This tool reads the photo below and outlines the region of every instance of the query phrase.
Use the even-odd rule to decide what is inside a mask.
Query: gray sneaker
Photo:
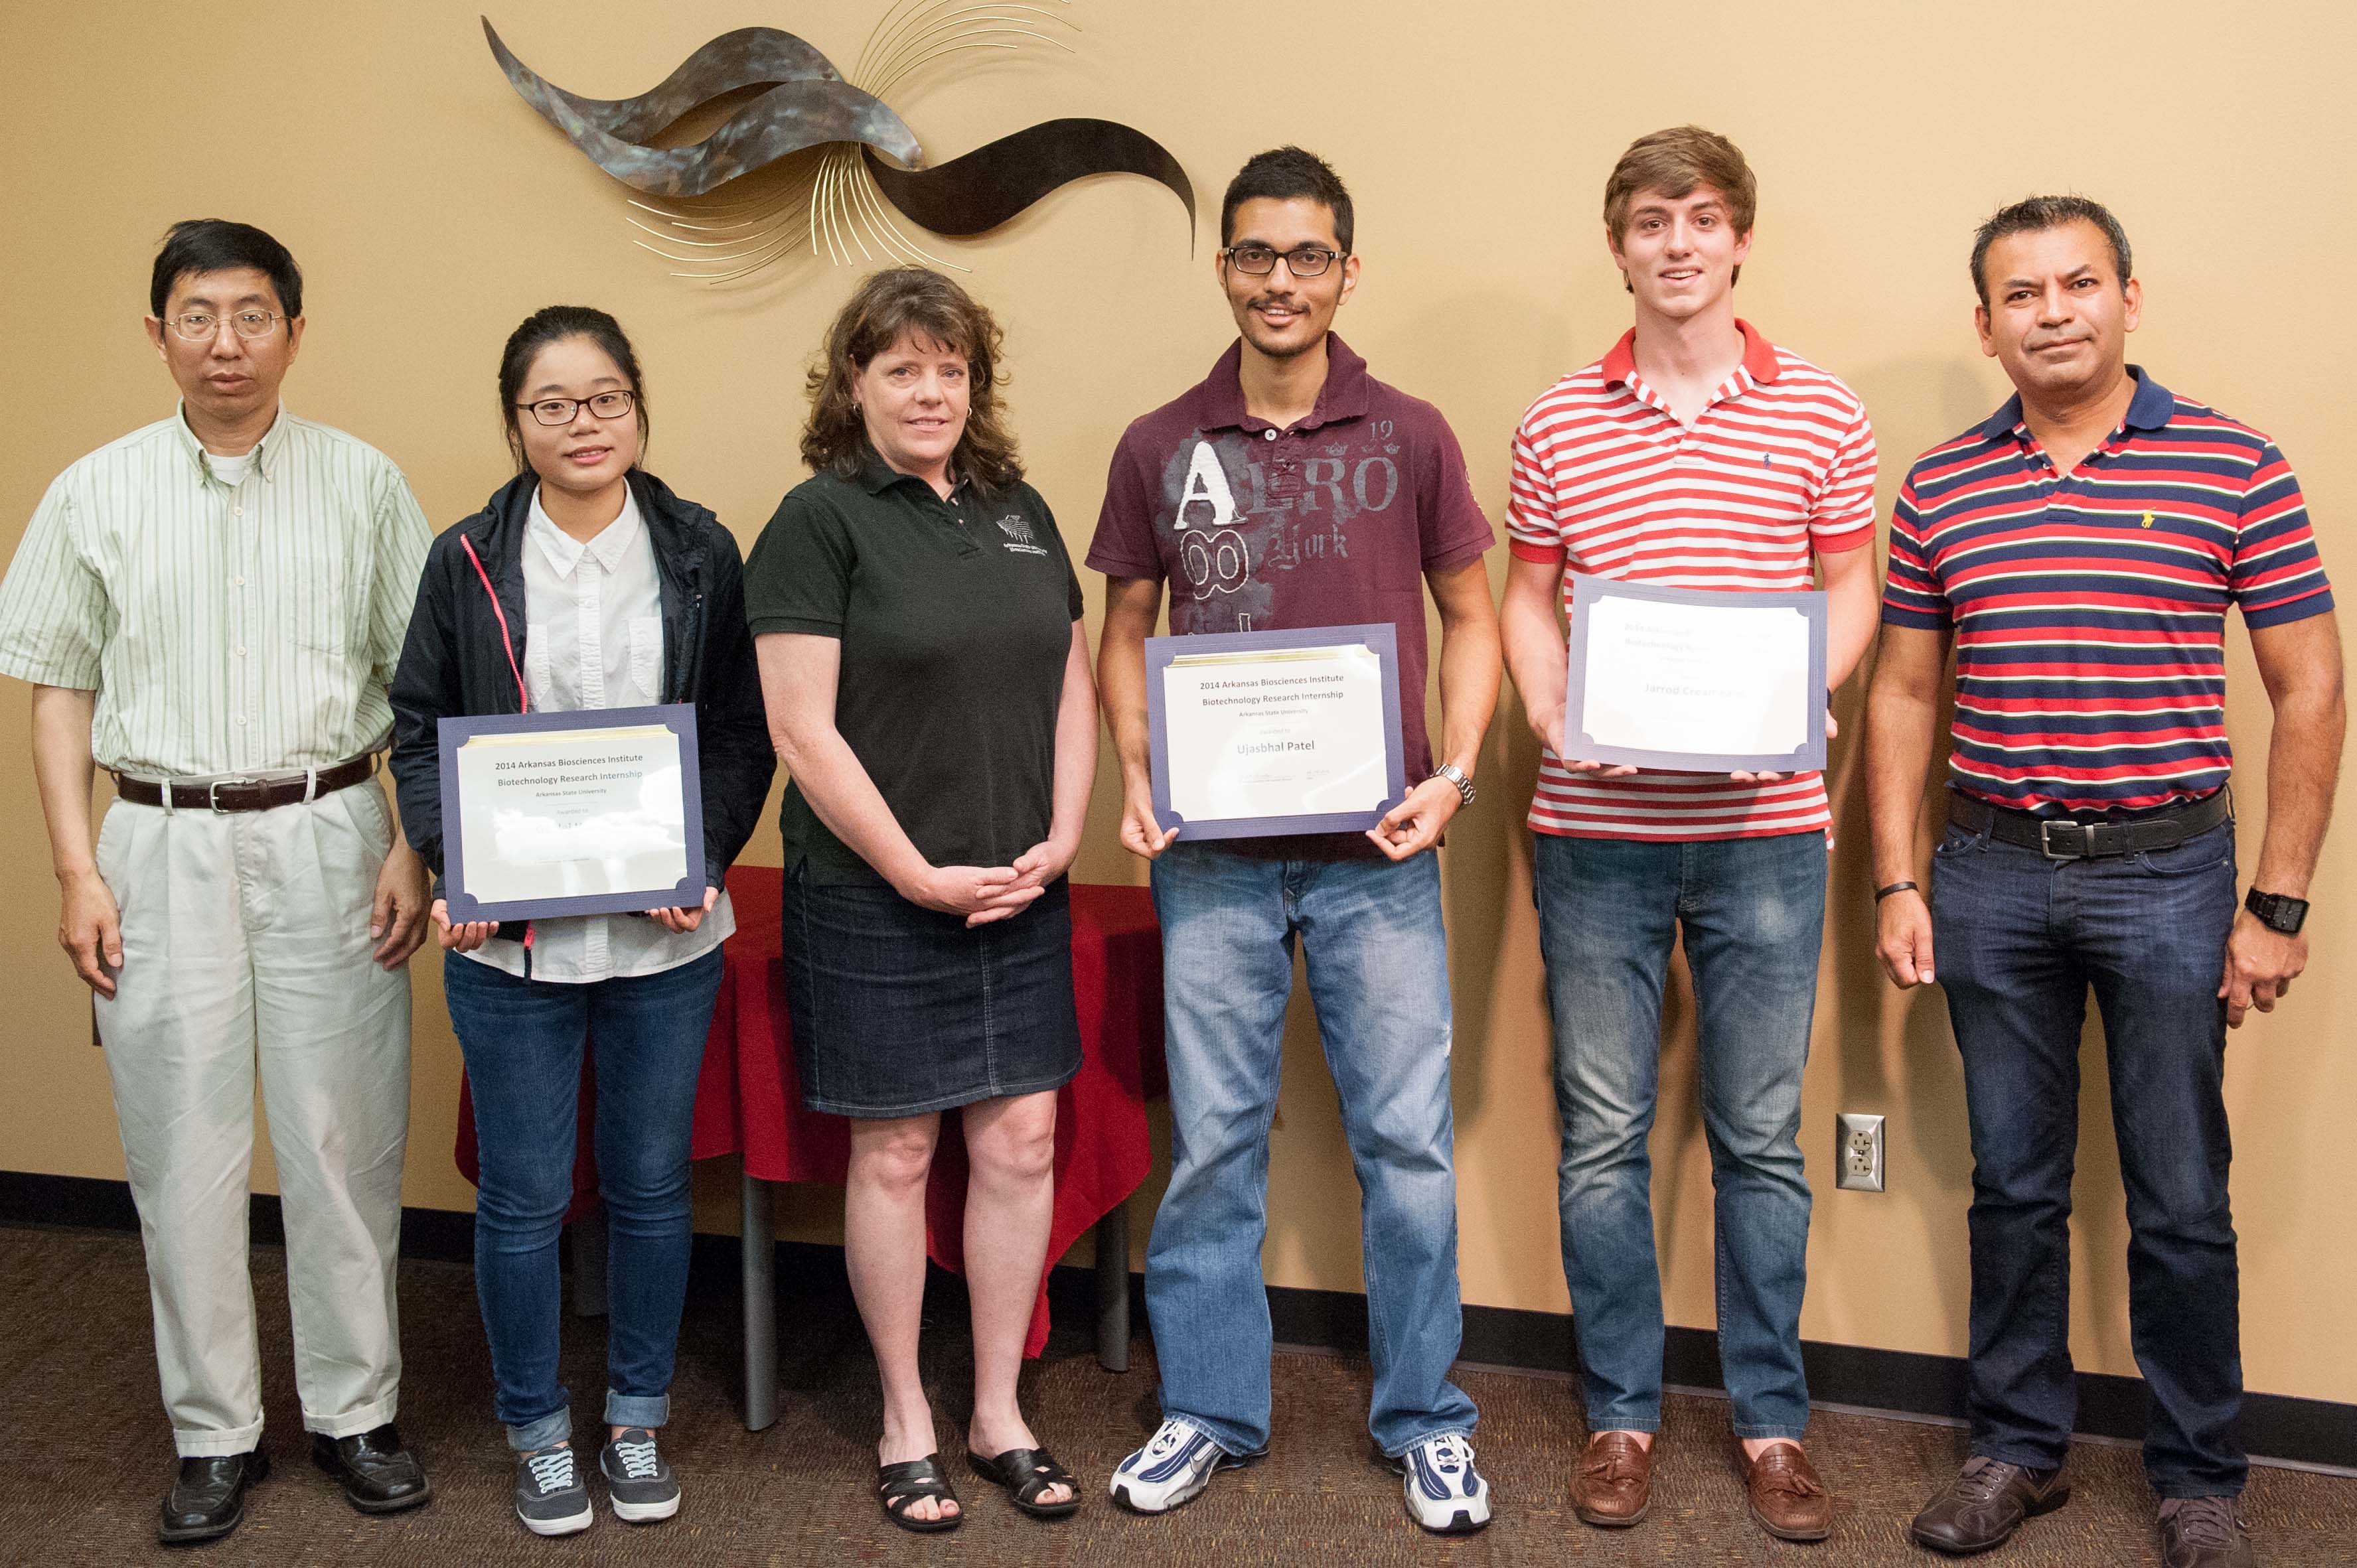
[[[517,1515],[528,1530],[540,1536],[561,1536],[584,1530],[593,1522],[594,1511],[589,1494],[577,1467],[575,1451],[569,1446],[558,1446],[519,1454],[515,1500]]]
[[[611,1507],[619,1519],[630,1523],[652,1522],[673,1517],[680,1506],[681,1491],[672,1469],[660,1457],[653,1434],[645,1428],[630,1427],[601,1448],[598,1466],[607,1484]]]

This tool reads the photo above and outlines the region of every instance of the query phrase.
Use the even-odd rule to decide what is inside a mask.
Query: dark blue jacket
[[[518,681],[530,633],[522,553],[536,476],[526,472],[502,487],[479,513],[437,536],[429,550],[401,660],[389,691],[395,723],[392,761],[404,835],[434,873],[439,897],[444,857],[436,720],[447,716],[517,714],[524,708]],[[734,538],[707,509],[678,498],[660,480],[634,468],[627,478],[651,545],[657,573],[664,645],[662,702],[695,704],[707,880],[717,886],[758,824],[776,765],[744,606],[741,556]],[[495,585],[513,646],[513,665],[483,575]],[[498,934],[520,939],[522,924],[510,921]],[[471,542],[482,575],[462,543]]]

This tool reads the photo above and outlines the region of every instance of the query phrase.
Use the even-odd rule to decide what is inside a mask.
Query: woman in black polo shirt
[[[1021,1353],[1043,1268],[1051,1208],[1056,1093],[1082,1063],[1071,979],[1066,872],[1076,853],[1094,770],[1097,721],[1078,582],[1052,515],[1022,475],[996,395],[1000,332],[989,314],[949,278],[908,267],[870,276],[839,314],[810,378],[812,409],[801,448],[815,477],[784,498],[747,565],[746,597],[773,739],[792,777],[781,815],[789,1005],[805,1105],[853,1119],[845,1227],[850,1280],[879,1364],[885,1409],[877,1495],[893,1522],[923,1532],[954,1528],[961,1509],[942,1469],[918,1363],[928,1175],[943,1111],[960,1111],[971,1167],[963,1234],[976,1362],[968,1461],[1028,1512],[1054,1517],[1078,1508],[1077,1487],[1025,1424],[1016,1396]]]

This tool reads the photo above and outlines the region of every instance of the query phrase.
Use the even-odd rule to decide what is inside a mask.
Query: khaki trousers
[[[115,803],[102,824],[96,862],[121,910],[124,961],[115,998],[94,1004],[148,1264],[161,1390],[182,1457],[252,1450],[263,1428],[258,1346],[248,1262],[248,1197],[257,1071],[282,1189],[297,1384],[307,1429],[336,1437],[362,1433],[394,1418],[400,1365],[395,1286],[401,1181],[408,1118],[411,1003],[407,974],[377,967],[368,933],[373,889],[391,842],[390,809],[373,781],[305,803],[237,815]]]

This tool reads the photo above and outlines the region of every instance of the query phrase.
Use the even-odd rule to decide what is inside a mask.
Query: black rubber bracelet
[[[1912,881],[1900,881],[1877,889],[1875,895],[1876,901],[1879,903],[1885,897],[1902,891],[1920,891],[1916,883]]]

